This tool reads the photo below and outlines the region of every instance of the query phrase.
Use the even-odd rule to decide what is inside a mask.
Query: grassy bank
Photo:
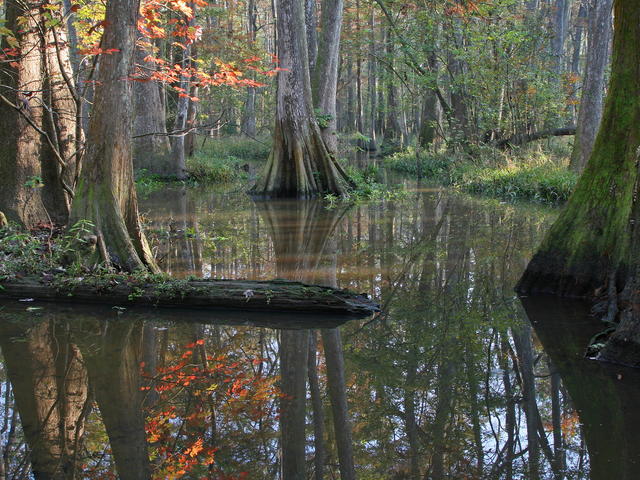
[[[384,163],[387,168],[426,179],[467,192],[484,194],[507,199],[523,199],[554,204],[566,201],[575,187],[577,175],[567,169],[565,156],[563,151],[548,153],[537,150],[522,150],[518,152],[504,152],[492,149],[482,149],[472,156],[459,154],[418,152],[411,149],[385,157]]]

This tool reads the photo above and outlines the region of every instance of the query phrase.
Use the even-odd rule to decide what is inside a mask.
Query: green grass
[[[410,149],[387,157],[384,161],[385,166],[393,170],[434,181],[443,185],[455,187],[462,191],[494,196],[511,200],[523,199],[553,204],[566,201],[574,189],[578,176],[565,166],[561,158],[536,151],[522,151],[513,155],[490,149],[482,149],[475,156],[422,152],[418,153],[414,150]]]

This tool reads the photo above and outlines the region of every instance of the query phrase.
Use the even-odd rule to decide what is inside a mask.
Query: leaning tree
[[[609,320],[619,319],[619,325],[600,355],[606,359],[627,363],[640,364],[640,321],[637,310],[640,278],[640,208],[638,200],[640,172],[640,51],[637,46],[640,41],[640,1],[614,0],[614,30],[613,53],[610,84],[601,126],[592,154],[571,198],[532,259],[517,287],[520,293],[549,293],[565,296],[595,298],[599,295],[606,296],[604,315]]]
[[[136,40],[139,0],[110,0],[107,4],[102,46],[105,53],[101,55],[95,96],[87,139],[87,146],[82,170],[72,206],[71,223],[83,220],[92,222],[96,241],[95,253],[89,256],[88,262],[105,262],[125,270],[148,268],[154,271],[158,270],[140,224],[136,192],[134,187],[131,138],[133,113],[131,75]]]
[[[327,149],[320,130],[315,118],[312,100],[304,6],[302,0],[278,0],[276,4],[277,16],[277,44],[280,71],[278,75],[274,143],[267,165],[262,177],[253,188],[252,193],[266,197],[296,197],[305,198],[324,193],[345,194],[353,184],[341,166]]]

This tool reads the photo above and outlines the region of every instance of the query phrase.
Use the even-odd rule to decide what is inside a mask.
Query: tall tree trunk
[[[180,90],[185,93],[178,96],[178,101],[173,129],[175,133],[171,140],[172,161],[177,174],[177,178],[182,179],[186,178],[185,136],[190,99],[186,93],[190,91],[190,77],[186,74],[182,74],[180,81]],[[191,66],[191,54],[193,46],[188,44],[182,53],[183,57],[181,62],[182,72],[187,71]],[[193,27],[193,20],[188,20],[188,25]]]
[[[324,424],[325,420],[317,369],[317,333],[314,329],[309,336],[309,348],[308,367],[309,387],[312,406],[314,434],[314,480],[323,480],[326,459],[325,442],[325,429]]]
[[[326,361],[328,387],[333,415],[334,429],[339,460],[341,480],[352,480],[356,479],[353,452],[352,430],[347,401],[346,384],[344,366],[344,357],[340,331],[337,327],[333,329],[322,329],[322,337]]]
[[[368,85],[369,107],[369,112],[368,132],[369,142],[367,148],[370,151],[377,151],[377,142],[376,135],[378,127],[377,122],[377,112],[378,108],[377,101],[377,63],[375,59],[376,53],[376,26],[375,9],[372,7],[370,11],[369,22],[369,55],[367,63],[368,67],[368,76],[367,81]]]
[[[134,82],[133,92],[134,96],[134,110],[133,131],[134,139],[133,152],[134,166],[135,170],[144,169],[150,173],[162,176],[175,176],[179,173],[171,159],[169,138],[166,134],[166,116],[165,109],[161,96],[161,88],[158,82],[151,80]],[[135,56],[135,61],[137,65],[147,71],[150,69],[155,70],[155,63],[143,61],[149,55],[153,55],[153,52],[148,52],[138,45]],[[140,77],[146,78],[141,69]]]
[[[605,81],[605,73],[609,64],[610,40],[612,29],[612,6],[613,0],[591,0],[589,8],[589,19],[586,62],[584,79],[582,83],[582,92],[578,116],[576,134],[571,159],[571,169],[579,173],[583,171],[592,152],[602,115]]]
[[[257,89],[254,87],[247,87],[247,94],[245,99],[241,127],[241,132],[250,137],[255,137],[257,132],[256,123],[256,105]],[[250,43],[253,45],[256,39],[257,25],[257,15],[256,0],[248,0],[247,7],[247,31]]]
[[[325,193],[344,195],[352,184],[341,166],[328,152],[315,119],[313,110],[305,29],[304,6],[301,0],[278,0],[277,5],[277,37],[280,66],[284,70],[278,73],[274,143],[266,168],[261,178],[252,190],[253,194],[269,197],[294,197],[303,198]]]
[[[558,76],[565,72],[565,45],[568,33],[569,15],[570,0],[555,0],[554,11],[554,35],[552,39],[552,55],[554,56],[555,64],[555,71]]]
[[[283,395],[280,401],[281,463],[282,480],[306,480],[306,470],[305,447],[306,443],[305,428],[306,406],[306,386],[308,346],[308,330],[282,330],[280,344],[280,388]]]
[[[198,103],[190,99],[187,113],[186,128],[190,130],[185,137],[185,143],[184,147],[186,156],[191,158],[195,154],[196,148],[196,135]],[[198,97],[199,88],[196,84],[191,86],[190,95],[193,99]]]
[[[66,167],[65,158],[45,152],[44,144],[47,137],[51,142],[50,146],[57,151],[56,139],[45,134],[43,119],[45,111],[43,107],[43,91],[45,74],[44,47],[40,32],[44,27],[40,11],[41,3],[35,2],[17,3],[9,0],[6,9],[7,26],[15,32],[21,54],[16,66],[5,63],[0,71],[0,83],[7,86],[0,89],[0,128],[5,134],[0,137],[0,175],[3,180],[3,187],[0,191],[0,208],[9,218],[29,227],[52,220],[61,223],[66,221],[69,211],[68,199],[71,188],[64,189],[63,183]],[[57,89],[51,94],[59,101],[61,91]],[[3,35],[3,48],[11,48]],[[57,74],[53,79],[59,86]],[[18,18],[24,18],[25,22],[19,22]],[[56,131],[50,130],[51,135]]]
[[[123,480],[151,480],[151,468],[146,437],[141,389],[140,363],[142,359],[141,341],[143,325],[140,321],[133,323],[127,320],[116,320],[103,325],[93,325],[99,335],[82,335],[85,339],[82,346],[89,374],[114,457],[119,478]]]
[[[79,175],[84,137],[79,116],[80,99],[77,93],[70,57],[70,52],[64,20],[61,11],[54,11],[50,14],[60,23],[56,26],[52,26],[46,30],[44,51],[46,72],[46,82],[45,87],[50,97],[46,126],[49,136],[53,140],[55,151],[45,150],[46,156],[56,168],[43,168],[45,184],[64,185],[70,190],[74,189]],[[71,205],[72,199],[71,192],[62,187],[44,191],[49,195],[48,204],[59,206],[64,215],[59,219],[66,222]],[[64,169],[60,163],[55,161],[56,155],[60,156],[65,164]],[[54,207],[54,212],[59,209]]]
[[[143,267],[158,271],[140,224],[136,192],[133,180],[133,168],[131,151],[132,113],[132,88],[129,80],[134,53],[139,0],[110,0],[106,10],[106,24],[102,40],[103,49],[118,49],[112,54],[102,56],[88,137],[84,163],[72,208],[71,221],[86,220],[94,223],[97,247],[93,253],[82,260],[87,262],[106,261],[128,270]]]
[[[20,414],[23,432],[30,449],[30,458],[33,475],[38,480],[73,480],[80,473],[79,445],[83,435],[88,393],[88,377],[81,354],[75,345],[70,344],[64,334],[64,325],[57,325],[51,320],[45,320],[27,329],[13,319],[3,318],[0,340],[8,377],[12,384],[16,407]]]
[[[335,155],[338,147],[337,136],[337,120],[336,99],[337,93],[340,41],[344,4],[344,0],[324,0],[322,5],[320,41],[318,47],[316,64],[313,70],[313,80],[312,84],[314,104],[318,112],[323,118],[321,129],[322,137],[330,154]]]

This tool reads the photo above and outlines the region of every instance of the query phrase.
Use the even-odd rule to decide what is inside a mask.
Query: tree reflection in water
[[[283,319],[223,313],[114,311],[110,308],[80,309],[45,305],[42,311],[26,312],[24,303],[0,311],[0,343],[4,357],[0,429],[0,479],[35,478],[248,478],[253,479],[304,478],[447,479],[576,479],[633,478],[638,460],[635,372],[583,360],[581,348],[593,333],[579,305],[524,299],[533,330],[511,289],[553,213],[423,190],[397,203],[387,202],[328,211],[319,202],[253,202],[245,197],[187,190],[176,193],[171,212],[150,218],[159,250],[172,273],[263,279],[276,276],[338,286],[372,294],[385,306],[385,313],[373,319],[349,322],[339,329],[274,329]],[[306,318],[286,319],[288,327],[302,327]]]

